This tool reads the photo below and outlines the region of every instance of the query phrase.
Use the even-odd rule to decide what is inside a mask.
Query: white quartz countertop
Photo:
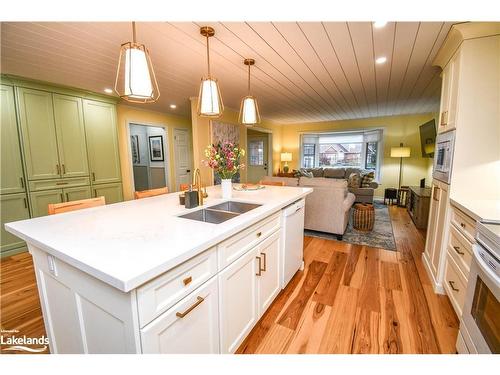
[[[179,204],[179,193],[175,193],[49,216],[20,221],[6,224],[6,230],[63,261],[125,292],[129,291],[152,279],[266,217],[312,192],[312,188],[266,186],[264,189],[256,191],[233,191],[233,196],[231,200],[261,204],[262,206],[219,224],[213,224],[177,217],[183,214],[197,210],[202,208],[186,209]],[[208,196],[204,203],[203,208],[227,201],[221,198],[220,186],[207,188]]]
[[[500,200],[488,199],[475,199],[468,197],[464,197],[452,196],[450,198],[451,204],[467,214],[471,217],[477,221],[485,222],[496,223],[500,224]]]

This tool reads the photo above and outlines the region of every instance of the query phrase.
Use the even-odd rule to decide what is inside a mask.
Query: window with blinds
[[[301,138],[301,166],[305,168],[320,167],[351,167],[376,171],[376,175],[378,178],[381,161],[381,144],[383,136],[382,129],[369,130],[346,132],[331,132],[315,134],[303,134]]]

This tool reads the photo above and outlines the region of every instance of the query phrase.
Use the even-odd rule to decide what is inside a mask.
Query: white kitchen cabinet
[[[443,278],[444,266],[448,233],[449,197],[449,185],[434,179],[431,188],[431,198],[429,218],[429,222],[426,241],[425,251],[423,255],[423,260],[428,272],[431,277],[437,292],[443,293],[441,282]]]
[[[220,331],[221,353],[225,354],[235,352],[238,347],[258,320],[259,316],[258,310],[257,275],[259,271],[257,258],[259,247],[256,247],[248,252],[225,269],[219,274],[220,312]]]
[[[258,286],[258,302],[259,317],[266,311],[280,291],[280,279],[279,255],[280,241],[279,232],[276,232],[262,243],[258,248],[258,256],[261,260],[261,269],[257,278]]]
[[[205,283],[141,330],[142,353],[165,354],[215,354],[219,353],[219,338],[218,297],[217,276]]]
[[[441,107],[438,130],[438,133],[442,133],[456,128],[457,108],[459,86],[460,60],[460,51],[458,51],[449,62],[442,72],[442,92],[440,109]]]

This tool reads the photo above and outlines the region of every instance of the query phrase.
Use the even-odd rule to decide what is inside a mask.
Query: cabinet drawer
[[[449,251],[464,275],[468,276],[470,269],[471,262],[472,258],[472,245],[459,231],[453,224],[450,228]]]
[[[172,306],[203,283],[216,274],[217,270],[216,253],[215,248],[211,248],[203,253],[189,260],[142,286],[137,289],[137,295],[140,326],[142,327]]]
[[[471,218],[467,215],[453,206],[452,212],[452,216],[451,221],[459,230],[470,242],[475,243],[476,228],[475,227],[476,224],[474,219]]]
[[[214,277],[193,292],[149,324],[141,329],[142,352],[148,354],[219,354],[219,327],[218,292],[217,277]]]
[[[458,267],[450,253],[448,251],[445,273],[444,287],[456,312],[458,316],[462,316],[462,309],[464,304],[466,292],[467,280],[461,272]]]
[[[30,191],[38,191],[56,189],[81,186],[86,186],[90,185],[90,179],[87,177],[80,178],[71,178],[59,179],[43,180],[29,181],[29,187]]]
[[[223,269],[244,254],[250,249],[274,232],[280,227],[280,213],[278,212],[260,222],[224,241],[218,245],[218,256],[219,270]]]

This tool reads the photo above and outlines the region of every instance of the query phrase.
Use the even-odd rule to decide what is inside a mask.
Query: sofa
[[[305,221],[304,225],[305,229],[326,232],[334,234],[341,240],[349,221],[350,209],[355,200],[355,196],[347,190],[347,181],[342,179],[316,178],[300,177],[302,178],[273,177],[267,176],[262,180],[267,181],[283,181],[286,186],[294,186],[309,187],[313,188],[313,192],[306,197],[305,208]]]
[[[357,168],[332,168],[326,167],[324,168],[321,167],[317,168],[305,168],[304,170],[313,174],[313,178],[333,179],[337,179],[348,180],[350,175],[353,173],[359,175],[365,172],[370,172]],[[349,187],[349,192],[355,194],[356,202],[365,203],[373,203],[374,191],[379,186],[376,181],[371,182],[369,187],[361,188],[363,187]]]

